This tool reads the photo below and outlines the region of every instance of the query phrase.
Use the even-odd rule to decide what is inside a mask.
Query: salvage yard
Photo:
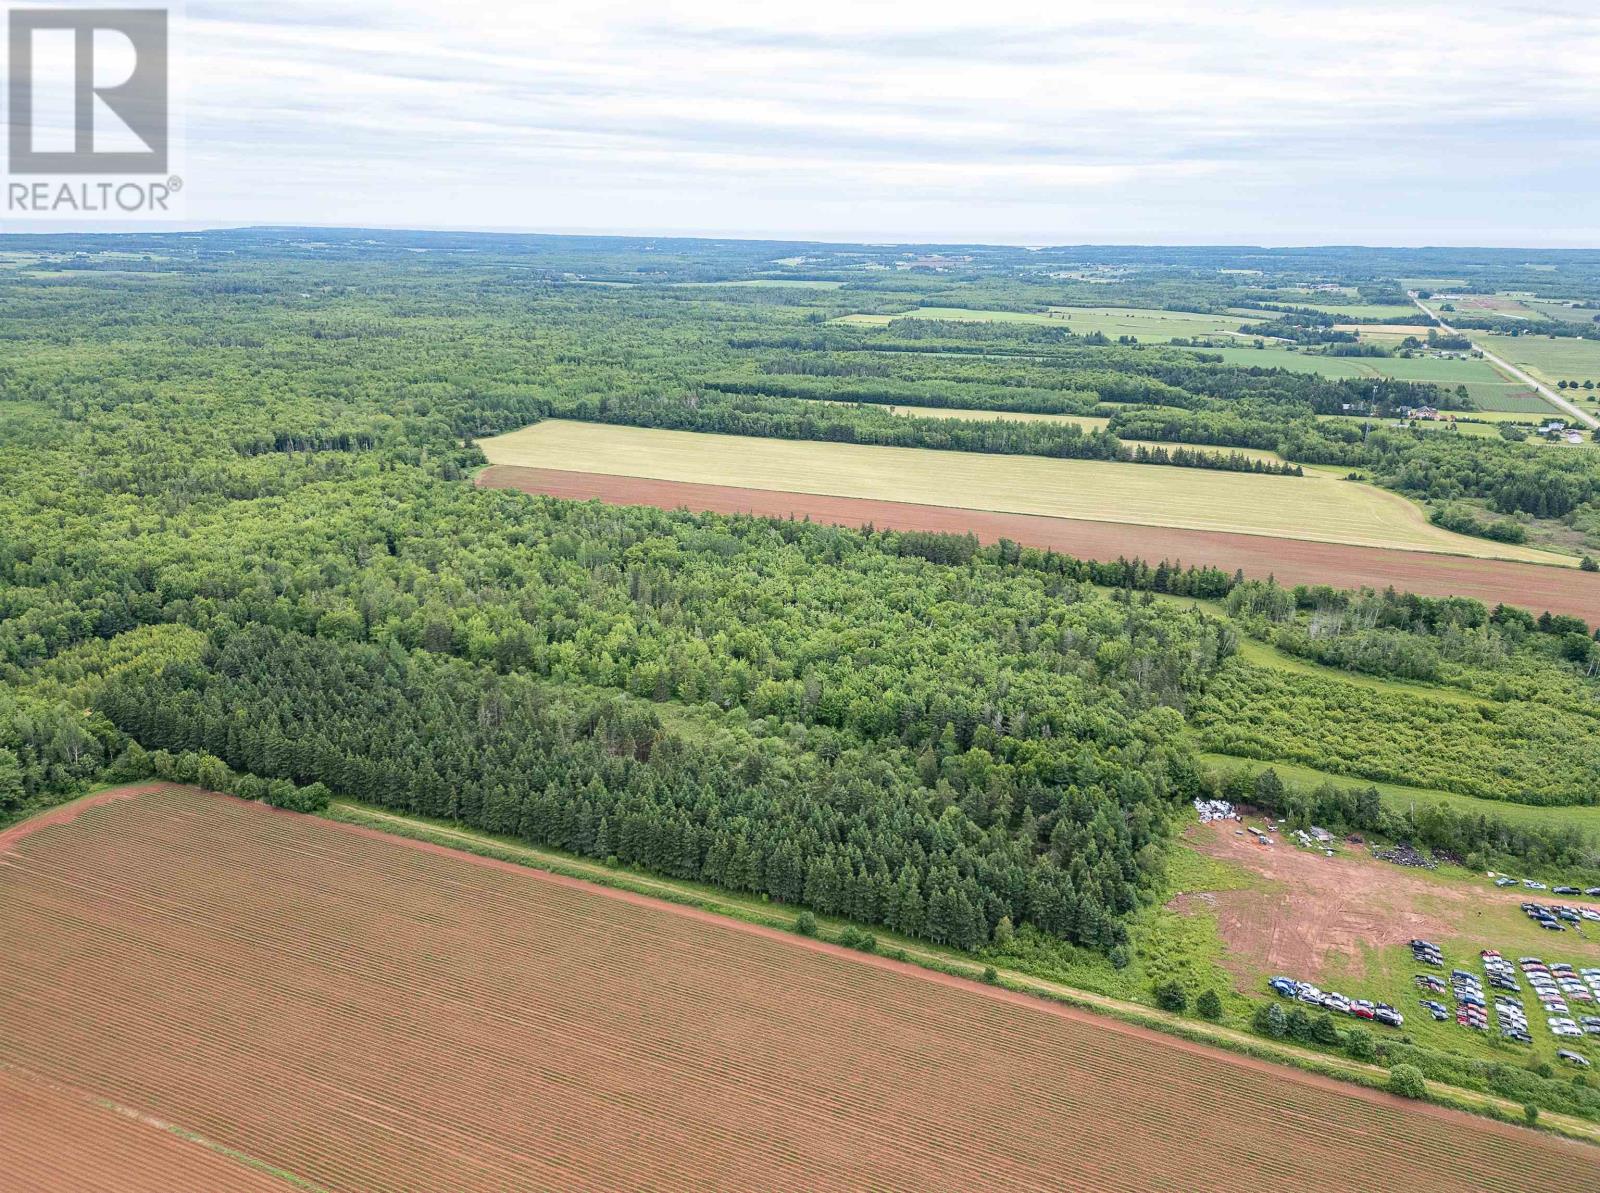
[[[1529,893],[1520,887],[1486,887],[1481,877],[1447,866],[1435,872],[1374,860],[1365,844],[1341,843],[1334,857],[1297,846],[1282,833],[1272,833],[1273,845],[1263,845],[1238,823],[1220,821],[1190,826],[1184,842],[1204,856],[1260,880],[1204,895],[1203,909],[1214,918],[1222,947],[1220,962],[1234,977],[1239,991],[1264,998],[1267,978],[1282,973],[1396,1007],[1405,1015],[1405,1032],[1420,1043],[1473,1056],[1526,1062],[1531,1055],[1551,1061],[1558,1046],[1590,1051],[1589,1041],[1561,1040],[1547,1030],[1535,1000],[1531,1046],[1500,1042],[1495,1032],[1476,1033],[1451,1020],[1436,1023],[1421,1005],[1415,975],[1429,971],[1412,955],[1411,940],[1438,941],[1444,958],[1440,976],[1447,981],[1452,967],[1481,968],[1480,954],[1487,948],[1513,958],[1529,954],[1582,967],[1600,965],[1600,924],[1556,934],[1540,928],[1521,908]],[[1564,904],[1600,910],[1600,898],[1565,897]],[[1182,907],[1200,908],[1200,897],[1187,894]],[[1262,824],[1260,817],[1244,817],[1247,824]]]

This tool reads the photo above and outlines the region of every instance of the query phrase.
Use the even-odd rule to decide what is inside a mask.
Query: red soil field
[[[274,1177],[175,1134],[153,1121],[140,1119],[117,1108],[107,1108],[76,1093],[0,1068],[0,1187],[12,1193],[54,1193],[61,1190],[110,1190],[119,1193],[170,1193],[174,1190],[282,1191],[287,1187]]]
[[[15,836],[0,861],[0,1072],[123,1108],[68,1128],[57,1109],[8,1091],[0,1105],[0,1140],[71,1130],[97,1167],[127,1161],[130,1186],[218,1187],[179,1168],[217,1155],[194,1143],[174,1151],[156,1119],[321,1189],[808,1188],[1191,1190],[1244,1188],[1474,1190],[1594,1187],[1598,1153],[1588,1147],[1253,1062],[1029,998],[632,895],[186,788],[163,787],[132,798],[77,806],[77,816]],[[82,1168],[53,1178],[37,1165],[45,1190],[84,1188]],[[126,1137],[142,1125],[164,1143]]]
[[[479,487],[513,489],[563,498],[709,512],[802,518],[840,525],[974,534],[987,544],[1002,538],[1087,559],[1107,560],[1122,557],[1215,566],[1262,579],[1272,574],[1282,584],[1329,584],[1345,588],[1397,589],[1432,596],[1459,596],[1579,617],[1600,624],[1600,576],[1575,569],[1381,548],[1318,543],[1255,535],[1214,532],[700,484],[547,469],[493,465],[479,474]]]

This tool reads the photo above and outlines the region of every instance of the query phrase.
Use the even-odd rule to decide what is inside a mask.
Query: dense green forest
[[[1061,260],[973,249],[958,272],[928,275],[862,247],[279,232],[70,241],[14,237],[0,274],[0,552],[0,819],[114,778],[174,773],[296,808],[344,795],[842,914],[968,948],[1021,925],[1118,956],[1130,916],[1159,890],[1174,813],[1204,787],[1192,744],[1532,804],[1592,802],[1597,774],[1591,627],[1473,604],[1275,589],[1186,561],[1085,561],[974,539],[587,505],[472,488],[478,440],[554,414],[693,429],[1133,460],[1118,436],[1167,440],[1176,417],[1195,443],[1282,447],[1294,460],[1333,458],[1421,496],[1480,496],[1502,509],[1581,510],[1596,492],[1587,466],[1516,444],[1323,431],[1314,416],[1361,401],[1454,400],[1429,388],[1230,367],[1178,349],[1106,344],[1051,328],[903,320],[866,328],[827,322],[848,310],[1121,298],[1194,310],[1271,298],[1263,278],[1216,274],[1223,257],[1132,255],[1111,287],[1052,280]],[[1452,686],[1467,702],[1446,709],[1394,694],[1352,704],[1340,687],[1237,657],[1242,634],[1332,668]],[[902,418],[884,409],[899,404],[1114,415],[1110,435],[1050,424]],[[1533,857],[1586,848],[1484,824],[1450,827],[1472,847]],[[1378,294],[1386,260],[1305,254],[1276,259],[1277,279],[1367,271]],[[777,258],[829,285],[770,288],[708,285],[773,273]],[[1192,609],[1159,593],[1231,602]],[[1518,267],[1490,255],[1482,268],[1511,277]],[[1165,461],[1219,467],[1206,452]]]

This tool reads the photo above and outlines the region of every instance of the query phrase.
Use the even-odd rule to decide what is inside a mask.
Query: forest
[[[1048,287],[1030,258],[975,252],[963,276],[852,276],[840,288],[686,286],[759,275],[778,247],[378,234],[342,245],[285,231],[73,243],[17,237],[0,275],[0,523],[0,821],[118,777],[175,776],[297,808],[349,797],[777,899],[966,948],[1022,927],[1121,957],[1130,918],[1160,891],[1176,813],[1205,785],[1195,746],[1380,778],[1397,773],[1453,791],[1533,803],[1591,802],[1595,773],[1591,627],[1511,609],[1260,586],[1199,561],[1084,561],[1003,542],[573,503],[472,487],[480,440],[552,414],[692,429],[1146,461],[1119,438],[1167,440],[1174,416],[1225,446],[1282,446],[1292,461],[1331,456],[1397,487],[1573,510],[1594,498],[1594,476],[1520,444],[1320,432],[1314,415],[1357,399],[1403,403],[1419,386],[1340,382],[1000,326],[904,320],[869,329],[826,322],[845,309],[945,298],[1027,305]],[[1445,715],[1399,695],[1352,705],[1317,680],[1239,658],[1242,635],[1331,668],[1445,684],[1495,707]],[[1053,424],[908,418],[886,411],[897,404],[1109,415],[1109,434]],[[1163,262],[1116,288],[1149,301],[1217,304],[1184,263]],[[1482,825],[1452,828],[1492,851],[1579,849]],[[877,263],[881,250],[837,245],[816,275]],[[1166,464],[1244,467],[1176,445]]]

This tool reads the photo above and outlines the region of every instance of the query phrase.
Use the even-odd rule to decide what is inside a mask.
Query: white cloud
[[[1600,22],[1589,3],[1267,3],[1073,2],[740,4],[613,0],[596,4],[278,3],[190,0],[187,19],[189,216],[195,220],[638,230],[919,239],[1454,242],[1469,239],[1531,244],[1600,237]]]

